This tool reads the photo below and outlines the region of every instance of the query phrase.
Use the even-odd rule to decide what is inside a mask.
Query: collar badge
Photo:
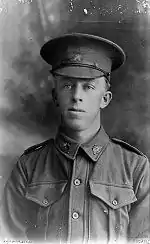
[[[71,145],[69,142],[63,142],[62,145],[62,149],[68,151]]]
[[[92,147],[92,151],[94,155],[101,153],[100,152],[102,147],[97,145],[95,145]]]

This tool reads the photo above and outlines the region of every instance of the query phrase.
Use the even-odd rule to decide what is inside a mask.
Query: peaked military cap
[[[46,62],[52,66],[51,72],[59,75],[68,76],[79,78],[94,78],[104,76],[109,79],[111,71],[115,70],[121,66],[125,61],[125,54],[121,47],[115,43],[107,39],[98,36],[80,33],[73,33],[71,34],[66,34],[62,36],[52,39],[45,43],[42,47],[40,53],[42,57]]]

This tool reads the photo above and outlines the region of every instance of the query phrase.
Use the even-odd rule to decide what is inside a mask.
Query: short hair
[[[107,92],[110,88],[112,86],[110,85],[110,81],[104,76],[105,82],[105,86]]]

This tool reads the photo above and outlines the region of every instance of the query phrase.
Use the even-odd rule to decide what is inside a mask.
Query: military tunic
[[[88,243],[100,243],[114,243],[123,241],[140,240],[149,236],[149,163],[147,158],[136,149],[121,141],[109,138],[102,127],[93,139],[85,144],[79,144],[65,135],[61,129],[59,131],[55,139],[52,139],[26,150],[15,166],[5,188],[5,192],[2,213],[2,236],[12,239],[28,240],[52,243]]]

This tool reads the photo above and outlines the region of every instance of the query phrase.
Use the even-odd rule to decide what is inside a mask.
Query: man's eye
[[[91,85],[85,85],[85,89],[90,89],[88,90],[93,89],[94,91],[95,87],[96,86]]]
[[[72,85],[70,84],[64,84],[64,88],[71,89],[72,87]]]

